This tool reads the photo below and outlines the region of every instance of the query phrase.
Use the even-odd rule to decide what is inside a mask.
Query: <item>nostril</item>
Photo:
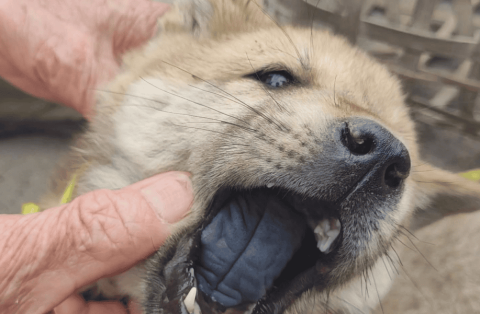
[[[347,147],[352,154],[359,155],[365,155],[371,152],[374,146],[374,141],[373,137],[368,134],[358,134],[352,133],[350,129],[347,124],[342,132],[342,141],[343,145]]]
[[[400,166],[396,163],[393,163],[386,168],[384,176],[384,180],[385,184],[391,188],[395,188],[399,187],[402,182],[402,181],[408,177],[408,171],[405,173],[399,171]]]

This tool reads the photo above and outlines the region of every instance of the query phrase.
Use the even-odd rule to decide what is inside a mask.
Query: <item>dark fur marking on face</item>
[[[290,150],[287,154],[287,156],[291,158],[296,157],[294,156],[298,154],[298,153],[292,150]]]
[[[308,151],[310,155],[314,155],[315,153],[315,149],[313,147],[309,147],[308,150]]]
[[[279,145],[278,148],[281,152],[284,152],[285,151],[285,147],[283,145]]]

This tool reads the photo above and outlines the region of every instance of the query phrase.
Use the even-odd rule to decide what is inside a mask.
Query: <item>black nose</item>
[[[408,177],[411,165],[408,152],[404,145],[387,130],[372,120],[357,118],[345,122],[342,128],[340,142],[350,151],[352,158],[362,165],[364,169],[369,169],[376,178],[375,182],[385,188],[395,189],[399,187],[403,181]],[[359,176],[363,173],[361,167],[357,167]]]
[[[371,119],[357,117],[333,121],[328,127],[328,131],[322,141],[315,142],[319,145],[318,157],[300,169],[301,182],[313,183],[311,193],[309,189],[302,190],[302,193],[310,193],[314,197],[320,196],[323,201],[337,203],[354,198],[362,202],[377,202],[381,199],[393,201],[398,198],[403,190],[403,183],[409,174],[411,166],[410,156],[405,145],[383,126]]]
[[[369,182],[379,188],[387,192],[392,189],[396,189],[400,187],[404,179],[408,177],[411,165],[409,154],[405,146],[386,129],[377,123],[371,120],[362,118],[355,118],[345,121],[341,127],[340,134],[340,142],[349,152],[351,156],[345,155],[357,166],[352,169],[352,175],[357,177],[369,175],[373,178]]]

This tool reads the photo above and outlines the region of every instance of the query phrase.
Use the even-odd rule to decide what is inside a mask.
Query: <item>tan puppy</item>
[[[112,279],[100,281],[92,291],[109,298],[131,296],[142,300],[146,313],[184,313],[192,308],[183,301],[191,288],[199,283],[209,264],[204,259],[208,245],[202,232],[235,202],[246,202],[249,213],[257,204],[263,216],[266,204],[275,221],[290,227],[282,213],[297,218],[302,228],[273,229],[280,234],[287,234],[298,246],[292,247],[289,241],[279,243],[292,255],[290,261],[274,274],[245,271],[242,278],[262,292],[256,298],[248,297],[250,290],[233,284],[227,287],[209,282],[198,288],[196,311],[205,313],[364,313],[372,310],[390,287],[389,272],[396,260],[392,247],[414,210],[426,210],[430,204],[445,204],[438,215],[480,205],[480,187],[455,175],[427,165],[419,159],[414,127],[407,110],[398,80],[379,64],[341,38],[317,30],[280,27],[262,11],[256,2],[245,0],[195,0],[178,3],[162,20],[159,36],[143,48],[126,56],[124,70],[99,96],[96,116],[89,129],[76,145],[69,159],[56,178],[52,194],[44,201],[45,208],[58,205],[63,189],[73,174],[77,175],[76,195],[100,188],[118,189],[163,171],[178,170],[191,172],[196,197],[191,216],[179,224],[170,240],[146,263]],[[258,252],[267,251],[279,241],[272,239],[256,247]],[[465,201],[461,204],[445,202],[458,197]],[[238,221],[233,221],[225,230],[234,230]],[[271,257],[255,255],[264,263]],[[254,280],[263,280],[264,286],[259,287]],[[423,220],[428,224],[436,214]]]

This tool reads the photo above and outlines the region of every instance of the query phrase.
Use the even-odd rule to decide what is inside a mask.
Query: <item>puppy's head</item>
[[[90,172],[82,183],[85,190],[106,186],[102,178],[115,172],[120,186],[163,171],[178,170],[191,172],[196,195],[191,217],[180,224],[175,233],[150,261],[146,278],[144,305],[147,313],[185,313],[184,298],[194,285],[198,288],[197,303],[202,313],[280,313],[301,308],[299,301],[329,293],[367,272],[390,247],[402,226],[416,207],[424,207],[440,193],[458,195],[454,179],[470,189],[466,192],[475,203],[476,188],[450,174],[423,164],[419,159],[415,141],[415,132],[397,79],[369,57],[342,39],[317,30],[280,27],[263,13],[256,1],[239,0],[189,1],[174,8],[163,20],[159,39],[126,57],[126,70],[110,87],[112,92],[106,95],[93,126],[93,134],[108,131],[108,139],[96,139],[95,157],[99,160],[112,159],[110,171],[100,167]]]

